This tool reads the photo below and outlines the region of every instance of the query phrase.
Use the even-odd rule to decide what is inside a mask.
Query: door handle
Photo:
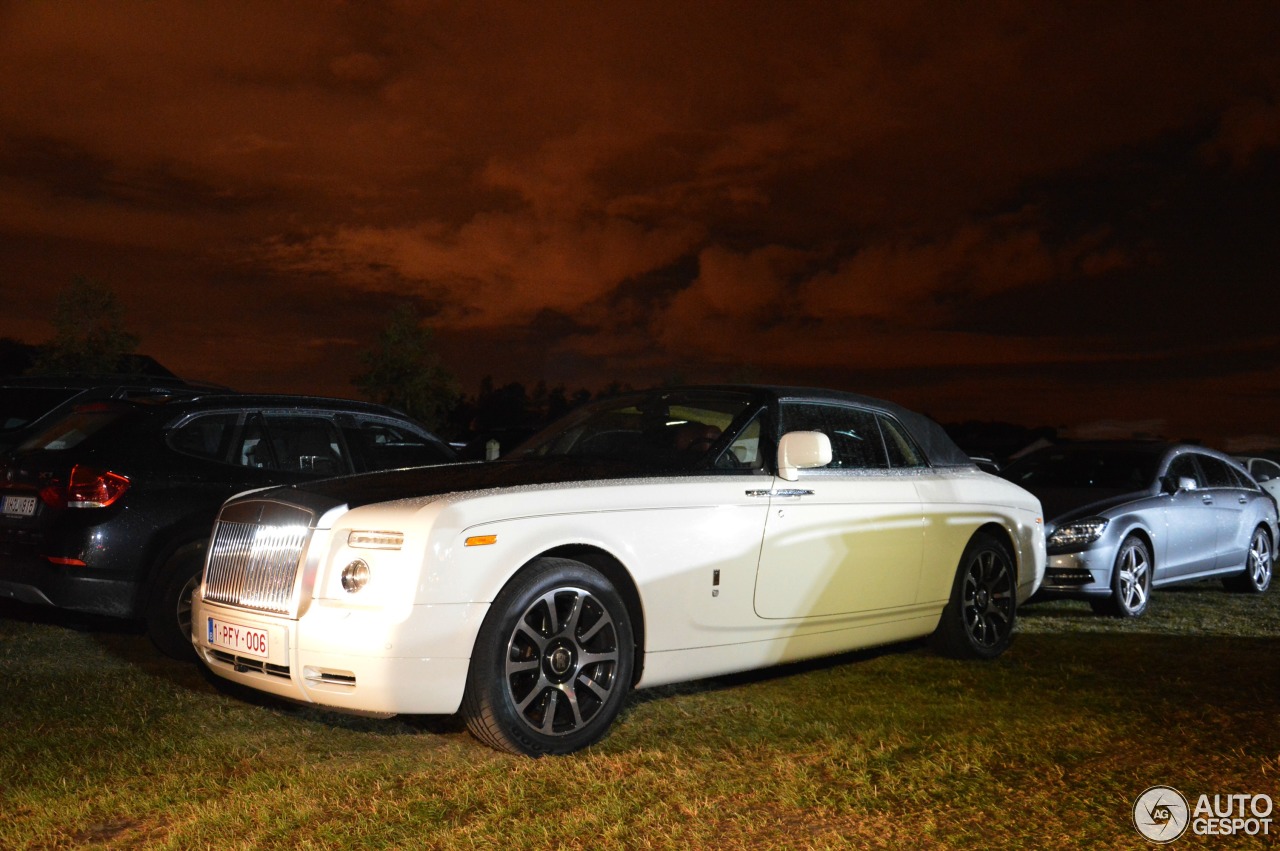
[[[752,497],[798,497],[802,496],[813,495],[813,491],[806,489],[769,489],[767,490],[746,490],[746,495]]]

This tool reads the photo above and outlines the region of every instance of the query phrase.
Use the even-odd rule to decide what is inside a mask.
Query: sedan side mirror
[[[1192,491],[1197,489],[1197,481],[1192,477],[1183,476],[1177,477],[1170,476],[1166,478],[1166,488],[1169,493],[1176,493],[1184,491]]]
[[[798,481],[800,469],[824,467],[831,463],[833,455],[830,439],[825,433],[814,431],[798,431],[785,434],[779,444],[777,462],[778,476],[787,481]]]

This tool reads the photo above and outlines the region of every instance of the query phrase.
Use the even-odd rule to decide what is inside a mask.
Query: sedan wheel
[[[1152,566],[1150,555],[1145,543],[1137,536],[1128,536],[1121,544],[1112,571],[1112,594],[1097,610],[1122,618],[1133,618],[1141,616],[1147,609],[1151,590]]]
[[[1271,539],[1267,530],[1260,526],[1253,533],[1246,560],[1245,570],[1239,575],[1229,577],[1223,581],[1228,589],[1248,593],[1262,593],[1268,590],[1271,581],[1273,560]]]
[[[634,660],[634,643],[626,608],[617,592],[601,574],[580,563],[562,559],[540,559],[512,581],[497,598],[478,636],[462,708],[471,732],[489,745],[514,753],[532,755],[570,753],[602,739],[620,709],[630,684]]]
[[[997,539],[987,534],[978,534],[970,541],[961,558],[951,596],[934,636],[935,645],[942,654],[957,658],[973,658],[990,659],[1000,655],[1011,644],[1016,615],[1016,574],[1013,560],[1007,547]]]

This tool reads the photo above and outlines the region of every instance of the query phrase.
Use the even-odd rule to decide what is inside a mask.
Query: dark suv
[[[260,487],[368,471],[455,461],[454,451],[410,419],[387,407],[345,400],[281,396],[221,395],[153,402],[105,400],[76,408],[0,459],[0,598],[124,618],[144,617],[149,635],[162,652],[180,658],[190,655],[190,594],[198,579],[214,518],[223,501],[236,493]]]

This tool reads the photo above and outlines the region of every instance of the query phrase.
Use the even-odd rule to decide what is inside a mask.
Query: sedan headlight
[[[1081,547],[1092,543],[1100,538],[1110,522],[1105,518],[1093,517],[1069,523],[1058,528],[1047,538],[1047,545],[1052,548],[1072,548]]]

